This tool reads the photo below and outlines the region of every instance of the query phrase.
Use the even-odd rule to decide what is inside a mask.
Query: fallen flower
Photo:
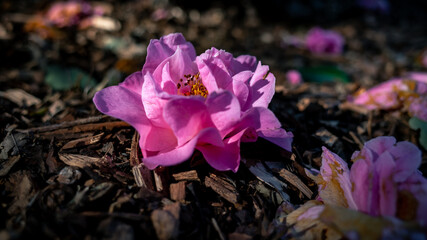
[[[89,3],[82,1],[69,1],[67,2],[57,2],[52,5],[48,10],[45,16],[46,20],[47,20],[48,24],[53,25],[60,28],[73,26],[78,24],[80,20],[92,14],[93,9]]]
[[[421,152],[414,144],[405,141],[396,143],[395,137],[378,137],[365,143],[363,149],[354,153],[352,157],[353,165],[349,172],[347,165],[340,157],[323,147],[322,161],[322,165],[319,176],[314,177],[315,181],[319,184],[319,196],[323,201],[344,207],[358,210],[369,214],[373,216],[392,216],[407,220],[416,220],[422,225],[427,225],[427,204],[424,200],[427,196],[427,181],[417,169],[421,163]],[[408,201],[414,204],[407,205]],[[345,201],[341,204],[337,201]]]
[[[377,234],[385,236],[387,231],[397,231],[400,227],[407,228],[414,227],[410,224],[406,225],[408,221],[416,222],[421,226],[427,226],[427,201],[427,179],[417,170],[421,163],[421,152],[414,144],[404,141],[398,143],[394,137],[378,137],[365,143],[361,151],[354,152],[351,159],[354,163],[350,171],[348,168],[347,163],[334,153],[323,147],[322,164],[319,175],[306,170],[308,175],[318,184],[319,198],[320,202],[307,202],[299,212],[291,213],[288,223],[290,224],[307,219],[321,222],[320,226],[334,226],[336,232],[337,227],[347,230],[341,233],[348,232],[352,227],[360,234],[371,226],[346,225],[343,221],[360,222],[364,219],[379,227]],[[360,213],[341,210],[335,210],[334,217],[325,218],[325,208],[336,209],[340,208],[356,210]],[[380,218],[370,218],[363,216],[365,214]],[[342,221],[337,220],[343,217]]]
[[[149,168],[153,169],[160,165],[167,166],[178,164],[190,158],[195,149],[199,150],[210,165],[217,170],[228,170],[237,171],[240,163],[240,142],[253,142],[260,136],[291,152],[292,133],[286,132],[272,112],[267,108],[275,91],[275,78],[267,66],[263,65],[252,56],[245,55],[234,58],[230,53],[212,48],[197,57],[194,48],[180,33],[174,33],[151,41],[148,47],[146,61],[141,71],[132,74],[121,84],[104,89],[96,93],[93,100],[98,110],[105,114],[124,120],[133,126],[140,134],[140,146],[143,156],[142,162]]]
[[[90,3],[83,1],[71,0],[66,2],[55,2],[45,12],[37,14],[28,21],[25,26],[25,30],[28,32],[35,32],[44,38],[59,38],[63,37],[63,33],[59,31],[61,29],[75,27],[82,29],[98,24],[103,18],[101,16],[107,11],[107,7],[100,5],[96,5],[92,6]]]
[[[427,105],[427,73],[408,73],[404,78],[394,78],[378,85],[366,91],[358,92],[353,100],[352,100],[355,104],[363,106],[370,110],[379,109],[384,110],[401,109],[408,112],[411,116],[415,116],[427,122],[427,108],[423,107]]]
[[[305,45],[312,53],[317,54],[329,54],[334,55],[341,54],[343,50],[344,39],[339,33],[329,30],[325,30],[318,27],[314,27],[307,33]]]

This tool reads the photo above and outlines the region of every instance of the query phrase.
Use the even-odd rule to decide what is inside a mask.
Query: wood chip
[[[184,201],[186,196],[186,182],[184,181],[179,181],[181,182],[171,184],[170,187],[170,196],[172,200],[177,201]]]
[[[135,131],[135,132],[132,138],[130,156],[129,160],[131,166],[138,166],[140,163],[138,144],[139,140],[139,136],[138,132]]]
[[[9,172],[12,167],[20,160],[20,155],[16,155],[18,156],[13,156],[5,160],[4,161],[0,160],[0,177],[6,176]]]
[[[261,162],[255,160],[249,159],[242,159],[242,160],[246,165],[249,169],[251,173],[255,175],[257,178],[263,182],[276,190],[280,195],[284,201],[290,201],[290,198],[288,194],[283,190],[287,188],[287,184],[283,182],[278,179],[270,172],[265,168]]]
[[[199,178],[196,170],[189,170],[191,171],[182,172],[174,174],[172,174],[172,178],[173,177],[175,181],[200,181],[200,178]]]
[[[156,191],[161,192],[167,192],[169,191],[169,187],[168,182],[166,177],[166,173],[167,169],[163,167],[159,167],[152,171],[153,172],[155,187]]]
[[[83,155],[77,154],[73,154],[59,153],[59,157],[61,161],[70,166],[73,166],[81,168],[87,167],[91,167],[93,165],[98,165],[103,163],[102,159],[98,157],[91,157]]]
[[[143,187],[147,188],[151,190],[154,190],[154,185],[152,171],[147,168],[142,164],[135,166],[132,169],[133,174],[135,179],[135,181],[138,187]]]
[[[152,212],[151,216],[151,220],[157,236],[159,240],[164,240],[175,239],[178,235],[179,231],[179,216],[178,218],[174,215],[173,211],[157,209]]]
[[[41,100],[38,98],[28,93],[21,89],[10,89],[5,92],[0,91],[0,97],[6,98],[7,99],[13,102],[19,106],[20,107],[30,106],[37,105],[41,104]]]
[[[62,150],[70,149],[72,148],[81,147],[94,144],[100,141],[102,136],[104,135],[104,133],[100,133],[100,134],[93,136],[86,137],[74,140],[71,141],[66,143],[61,149]]]
[[[307,198],[311,199],[313,193],[297,176],[291,172],[286,169],[282,169],[279,171],[279,175],[285,179],[288,182],[300,190]]]
[[[59,162],[55,156],[55,151],[54,146],[55,138],[52,138],[49,145],[49,150],[48,155],[46,159],[46,164],[48,167],[48,172],[51,173],[56,173],[62,163]]]
[[[329,147],[332,148],[332,147],[336,142],[338,139],[338,137],[337,137],[327,130],[326,128],[322,127],[315,132],[314,136],[316,137],[323,142]]]
[[[205,184],[206,186],[211,188],[222,197],[228,201],[234,204],[238,203],[239,196],[235,186],[223,178],[219,177],[214,174],[210,174],[210,175],[205,177]]]

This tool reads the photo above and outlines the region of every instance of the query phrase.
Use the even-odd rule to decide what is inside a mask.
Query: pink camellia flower
[[[86,17],[92,14],[93,10],[90,4],[86,2],[82,1],[70,1],[66,2],[57,2],[52,5],[47,12],[45,17],[48,24],[50,24],[60,28],[64,27],[68,27],[78,25],[81,19]]]
[[[302,77],[300,72],[296,70],[290,70],[286,73],[286,77],[288,81],[291,85],[298,85],[302,83],[303,81]]]
[[[327,30],[322,29],[318,27],[313,27],[307,34],[305,43],[307,48],[314,54],[329,54],[334,55],[341,54],[343,50],[344,40],[342,36],[338,33],[333,31]]]
[[[403,220],[417,220],[420,225],[427,226],[427,185],[427,181],[418,170],[422,159],[421,152],[414,144],[404,141],[396,143],[395,137],[378,137],[365,143],[363,149],[354,153],[352,157],[353,165],[350,171],[348,169],[347,164],[337,155],[323,147],[321,174],[320,180],[316,180],[319,185],[319,196],[326,203],[357,210],[375,216],[384,216],[397,217]]]
[[[240,163],[240,142],[253,142],[260,136],[291,152],[292,133],[286,132],[272,112],[267,108],[275,91],[275,76],[269,72],[269,68],[257,61],[255,57],[245,55],[234,58],[230,53],[212,48],[197,57],[193,45],[185,40],[181,33],[176,33],[151,41],[148,47],[146,61],[141,71],[132,74],[121,84],[104,89],[96,93],[93,100],[98,110],[105,114],[124,120],[133,126],[140,134],[140,146],[143,156],[142,162],[149,168],[153,169],[160,165],[165,166],[175,165],[189,159],[195,149],[201,152],[208,163],[215,169],[237,171]]]
[[[427,105],[427,74],[414,72],[415,73],[410,73],[406,76],[402,78],[394,78],[378,85],[368,90],[358,94],[354,99],[353,102],[370,110],[379,109],[383,110],[400,109],[402,108],[409,111],[410,115],[415,116],[427,122],[427,108],[423,107]]]

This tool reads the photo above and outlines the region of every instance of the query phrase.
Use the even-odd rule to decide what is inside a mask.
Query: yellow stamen
[[[180,79],[179,83],[177,85],[178,94],[180,95],[187,96],[193,96],[198,95],[206,98],[208,94],[209,94],[207,89],[204,85],[201,78],[199,73],[195,74],[197,75],[190,75],[192,74],[184,75],[184,78],[186,78],[186,80]]]

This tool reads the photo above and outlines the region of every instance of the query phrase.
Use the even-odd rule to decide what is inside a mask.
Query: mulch
[[[0,57],[0,140],[0,239],[24,239],[36,236],[51,239],[245,239],[283,239],[297,235],[285,221],[286,214],[317,195],[317,186],[305,173],[304,168],[319,168],[321,163],[321,147],[325,146],[348,161],[354,151],[359,150],[367,140],[377,136],[395,136],[398,141],[407,140],[417,145],[420,133],[411,129],[408,123],[409,117],[398,112],[368,111],[345,101],[355,92],[409,71],[426,71],[416,62],[427,41],[424,25],[412,24],[414,16],[403,15],[399,24],[378,13],[366,14],[360,12],[340,21],[332,18],[322,24],[343,34],[347,41],[344,53],[339,57],[315,56],[304,50],[283,47],[283,38],[292,34],[302,34],[316,23],[300,16],[287,16],[286,21],[271,18],[266,10],[253,3],[246,4],[235,2],[229,6],[219,1],[196,8],[180,2],[126,1],[122,3],[111,1],[103,2],[114,9],[109,17],[122,25],[119,31],[108,31],[97,29],[65,31],[64,36],[48,40],[24,31],[25,22],[38,10],[47,7],[50,1],[23,1],[20,6],[13,1],[6,1],[1,5],[0,36],[2,57]],[[205,162],[202,155],[196,151],[190,160],[174,167],[160,167],[152,172],[139,164],[138,134],[127,123],[99,114],[92,102],[94,91],[114,81],[119,82],[131,73],[140,69],[144,63],[146,46],[151,38],[157,38],[171,32],[182,32],[188,41],[194,44],[198,54],[213,46],[226,50],[236,56],[243,54],[253,55],[266,64],[277,78],[276,93],[269,107],[276,115],[286,130],[294,132],[293,152],[288,152],[262,139],[254,143],[244,143],[241,147],[242,161],[238,173],[216,171]],[[88,88],[74,86],[64,90],[55,90],[44,81],[49,65],[80,68],[96,80],[96,87]],[[297,86],[290,85],[284,76],[289,69],[319,66],[334,66],[348,74],[350,82],[306,82]],[[153,20],[152,15],[157,8],[165,8],[171,14],[167,19]],[[420,170],[425,174],[427,170],[426,150],[422,148],[423,160]],[[106,46],[105,41],[116,41],[116,45]],[[345,12],[337,12],[335,16],[341,18]],[[342,11],[348,8],[347,3],[342,3]]]

